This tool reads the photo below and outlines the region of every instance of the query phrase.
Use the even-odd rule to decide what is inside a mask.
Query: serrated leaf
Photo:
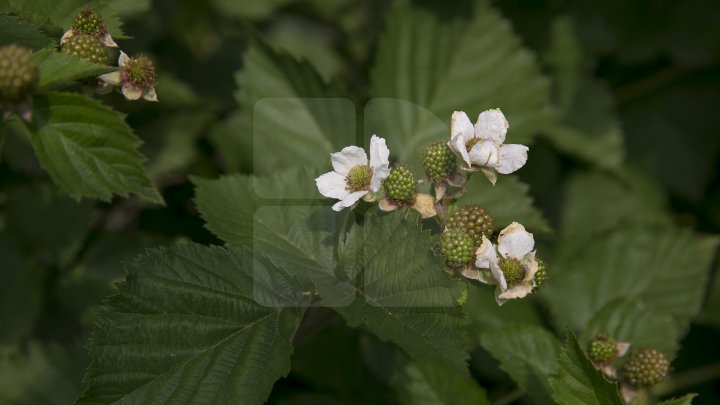
[[[121,39],[128,38],[122,31],[122,23],[117,17],[113,9],[107,0],[35,0],[31,1],[19,0],[9,0],[9,10],[22,16],[31,17],[39,21],[49,21],[55,26],[65,30],[69,29],[73,19],[77,12],[82,8],[91,7],[96,9],[101,13],[111,35],[116,39]]]
[[[14,44],[28,48],[32,50],[38,50],[53,44],[54,40],[43,33],[37,28],[31,24],[15,16],[4,15],[0,15],[0,46],[4,46]]]
[[[686,395],[682,397],[666,400],[660,403],[659,405],[691,405],[693,401],[694,398],[697,397],[697,394],[693,393]]]
[[[551,391],[548,381],[549,376],[556,371],[556,359],[560,350],[560,342],[548,331],[538,326],[518,324],[519,325],[509,325],[496,330],[486,332],[481,334],[481,345],[493,355],[500,363],[500,367],[510,375],[516,383],[539,403],[549,403]]]
[[[65,83],[84,78],[97,76],[117,69],[118,68],[89,62],[77,57],[57,52],[53,49],[43,49],[33,55],[35,60],[38,65],[39,75],[38,89],[42,91],[52,88]]]
[[[514,300],[513,302],[502,306],[498,306],[495,297],[493,289],[486,286],[473,283],[468,285],[468,297],[467,301],[463,306],[464,311],[468,314],[470,321],[469,330],[474,338],[479,340],[481,335],[486,332],[495,331],[512,324],[522,324],[542,326],[543,322],[538,309],[531,299]]]
[[[621,298],[638,298],[661,314],[671,316],[679,330],[683,331],[701,306],[711,262],[718,240],[699,237],[688,231],[636,226],[628,226],[589,241],[573,254],[564,256],[553,263],[553,281],[546,287],[544,296],[552,304],[558,325],[569,325],[575,328],[583,328],[597,312],[612,301]]]
[[[362,326],[384,340],[395,343],[414,359],[425,359],[438,362],[465,373],[467,356],[467,339],[462,330],[467,321],[457,301],[464,288],[462,281],[449,279],[444,271],[442,261],[432,253],[437,239],[422,228],[417,214],[400,211],[385,215],[370,214],[365,217],[365,222],[360,231],[350,233],[348,241],[340,250],[340,260],[357,263],[359,247],[363,259],[354,286],[356,298],[350,305],[334,308],[353,326]]]
[[[142,166],[145,159],[137,150],[141,142],[124,121],[123,115],[85,96],[63,93],[50,93],[36,96],[34,100],[34,124],[30,137],[37,157],[43,167],[50,175],[52,179],[74,198],[89,197],[109,201],[114,193],[126,197],[131,192],[151,202],[162,203],[162,198],[148,178]]]
[[[475,380],[454,370],[434,362],[422,361],[407,362],[394,383],[399,392],[398,399],[401,404],[414,405],[462,405],[469,404],[480,405],[489,404],[485,391]]]
[[[574,405],[578,404],[593,405],[623,405],[624,403],[620,396],[617,385],[608,381],[586,356],[573,333],[568,332],[566,343],[558,358],[558,371],[549,381],[553,391],[552,396],[555,401],[562,405]]]
[[[265,401],[275,380],[289,372],[293,337],[302,317],[306,303],[302,297],[298,297],[297,307],[271,308],[260,305],[254,300],[260,288],[262,294],[283,295],[288,293],[277,286],[263,286],[253,279],[253,252],[246,248],[228,250],[220,248],[188,244],[166,249],[153,250],[127,265],[128,275],[125,282],[119,285],[119,294],[111,298],[92,338],[89,348],[93,361],[88,373],[89,387],[78,404],[115,403],[133,403],[160,404],[172,402],[201,404],[234,403],[260,404]]]
[[[595,334],[605,333],[620,341],[629,342],[635,348],[653,348],[661,351],[673,358],[678,348],[680,335],[672,317],[660,314],[654,309],[638,299],[621,298],[605,305],[588,324],[583,333],[583,342],[588,342]]]
[[[330,153],[348,145],[355,144],[355,107],[336,83],[327,85],[308,62],[299,62],[287,54],[276,52],[260,41],[255,40],[245,55],[243,69],[236,74],[236,80],[241,89],[236,95],[238,102],[252,118],[251,132],[236,133],[241,143],[253,151],[255,174],[266,174],[294,167],[327,167]],[[244,126],[238,128],[238,132],[248,129]]]
[[[458,200],[458,204],[478,204],[487,210],[493,218],[496,230],[500,230],[514,221],[521,223],[531,231],[538,232],[551,232],[550,227],[540,211],[533,206],[533,199],[529,195],[529,186],[521,182],[514,176],[501,176],[493,187],[482,174],[474,174],[466,185],[467,189],[466,193]]]
[[[462,110],[472,117],[489,108],[501,108],[509,120],[508,143],[528,143],[549,110],[549,86],[532,54],[524,48],[506,20],[493,8],[483,3],[478,3],[468,22],[442,24],[431,14],[403,4],[392,10],[387,19],[371,75],[373,100],[365,107],[365,131],[367,135],[374,133],[387,136],[390,150],[401,161],[417,160],[419,148],[434,138],[449,138],[450,117],[453,111]]]

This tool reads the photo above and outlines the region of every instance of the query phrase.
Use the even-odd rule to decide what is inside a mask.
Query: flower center
[[[472,149],[472,147],[481,141],[481,138],[477,137],[475,137],[466,142],[466,145],[465,145],[468,152]]]
[[[147,57],[142,55],[130,60],[127,66],[127,76],[130,81],[137,86],[143,89],[147,89],[155,87],[157,79],[154,66],[151,60]]]
[[[373,172],[372,168],[366,165],[359,165],[352,168],[349,172],[346,178],[346,182],[347,184],[346,189],[352,192],[366,190],[369,188]]]
[[[514,258],[499,258],[499,266],[503,273],[507,282],[509,288],[521,284],[525,276],[526,271],[522,263],[518,259]]]

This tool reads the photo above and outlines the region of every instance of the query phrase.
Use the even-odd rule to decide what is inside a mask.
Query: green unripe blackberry
[[[465,205],[458,207],[448,220],[447,228],[464,230],[473,239],[474,247],[479,247],[482,241],[482,235],[489,237],[493,231],[493,219],[486,210],[477,205],[472,205]]]
[[[73,20],[71,28],[75,31],[96,36],[101,36],[107,33],[107,28],[100,13],[96,10],[92,8],[87,8],[80,10]]]
[[[455,268],[461,267],[472,262],[474,255],[474,249],[472,239],[467,233],[459,230],[447,230],[441,235],[440,244],[440,253],[445,259],[448,266]]]
[[[144,55],[138,55],[137,57],[131,58],[126,67],[126,71],[127,79],[134,84],[142,89],[147,89],[155,87],[157,83],[157,77],[154,65],[151,59]],[[369,171],[369,177],[367,177],[368,186],[372,175],[372,169],[368,166],[357,166],[360,167],[364,167],[367,173]],[[362,189],[368,189],[366,187]]]
[[[398,204],[410,204],[413,202],[416,191],[416,185],[413,173],[407,167],[398,165],[393,168],[384,182],[384,186],[386,197]]]
[[[547,271],[547,267],[546,263],[542,260],[536,257],[536,260],[538,265],[538,269],[534,276],[534,280],[537,288],[541,288],[548,281],[549,277],[549,272]]]
[[[32,58],[32,54],[29,49],[12,44],[4,47],[0,48],[0,96],[5,100],[14,102],[22,100],[34,90],[38,80],[38,69],[36,64]]]
[[[109,61],[105,46],[98,38],[92,35],[81,33],[71,36],[66,43],[62,45],[62,52],[78,57],[89,62],[101,64],[108,64]]]
[[[597,334],[590,342],[588,346],[588,356],[594,363],[610,363],[616,358],[618,353],[616,340],[606,334]]]
[[[423,167],[427,176],[432,182],[439,183],[446,179],[450,174],[454,172],[457,167],[457,158],[450,148],[444,142],[431,142],[425,149],[422,155],[422,161]]]
[[[655,385],[664,380],[668,373],[669,367],[669,362],[663,353],[652,349],[643,349],[632,352],[624,366],[623,373],[625,380],[631,385],[638,388],[650,387]]]
[[[508,288],[521,284],[524,279],[526,274],[526,270],[522,263],[521,263],[519,259],[511,257],[506,258],[502,257],[499,260],[499,266],[504,276],[507,283]]]

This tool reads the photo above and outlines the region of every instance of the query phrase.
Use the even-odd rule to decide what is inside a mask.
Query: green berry
[[[472,239],[467,233],[459,230],[446,230],[442,235],[440,241],[440,253],[445,258],[447,265],[454,268],[461,267],[472,262],[474,255],[474,249]]]
[[[425,149],[422,156],[422,163],[427,177],[433,182],[438,183],[448,178],[455,170],[457,166],[457,158],[447,145],[441,142],[431,142]]]
[[[669,362],[665,355],[657,350],[649,349],[644,349],[632,352],[624,366],[623,373],[625,380],[631,385],[638,388],[650,387],[655,385],[664,380],[668,373],[669,367]]]
[[[545,262],[538,258],[536,260],[538,265],[538,269],[534,276],[534,280],[537,288],[541,288],[549,279],[549,273],[547,270],[547,266]]]
[[[4,100],[16,102],[21,100],[31,93],[34,89],[38,80],[38,69],[36,64],[32,58],[32,54],[30,50],[13,44],[0,48],[0,97]]]
[[[386,197],[398,204],[411,204],[416,193],[416,185],[413,173],[406,166],[395,166],[391,171],[389,175],[384,182],[384,186]]]
[[[92,63],[105,64],[109,62],[107,53],[104,45],[97,37],[87,34],[79,33],[70,37],[66,43],[62,45],[62,52],[72,55]]]
[[[588,355],[591,360],[596,363],[611,363],[617,356],[617,343],[615,339],[605,334],[597,334],[590,342],[588,346]]]
[[[506,258],[502,257],[499,260],[499,266],[505,277],[507,284],[509,288],[521,284],[524,279],[526,272],[524,265],[520,261],[519,259],[510,257]]]
[[[472,238],[475,247],[479,247],[482,241],[483,235],[490,237],[493,231],[493,219],[486,210],[477,205],[465,205],[458,207],[450,217],[447,226],[448,228],[464,230]]]
[[[369,189],[372,177],[373,171],[369,166],[365,165],[358,165],[351,169],[346,177],[346,187],[348,191],[355,192]]]
[[[140,55],[130,60],[126,67],[126,77],[131,82],[142,89],[154,88],[157,83],[157,77],[154,65],[152,61],[146,56]],[[372,168],[365,166],[364,172],[370,174],[367,177],[367,184],[369,185],[372,174]],[[362,189],[368,189],[366,187]]]
[[[87,8],[79,11],[77,15],[74,18],[71,28],[75,31],[96,36],[101,36],[107,33],[107,28],[100,13],[96,10],[92,8]]]

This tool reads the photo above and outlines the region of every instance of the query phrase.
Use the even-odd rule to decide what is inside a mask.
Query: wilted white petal
[[[114,41],[109,33],[106,33],[102,38],[101,40],[104,45],[108,47],[112,47],[117,48],[118,46],[116,42]]]
[[[138,87],[128,83],[124,83],[122,87],[122,92],[126,99],[131,100],[137,100],[141,98],[143,93],[142,90]]]
[[[128,65],[131,59],[129,56],[122,51],[120,51],[120,54],[118,60],[118,66],[123,67]]]
[[[534,250],[526,256],[526,260],[524,264],[525,272],[525,276],[523,279],[523,283],[528,283],[533,287],[535,286],[534,277],[538,270],[539,266],[536,259]]]
[[[620,341],[616,343],[617,352],[617,356],[620,357],[624,356],[628,351],[630,346],[630,343],[626,342],[620,342]]]
[[[494,167],[498,164],[500,157],[500,149],[493,141],[481,141],[474,145],[469,152],[469,158],[471,163],[478,166],[487,166]]]
[[[332,164],[334,171],[346,176],[352,168],[363,165],[367,165],[368,163],[366,152],[362,148],[355,146],[349,146],[342,149],[340,152],[332,153],[331,158]]]
[[[73,30],[71,29],[67,31],[66,31],[61,38],[60,43],[62,45],[69,41],[69,40],[74,34]]]
[[[446,180],[447,184],[454,187],[461,187],[465,183],[467,179],[465,175],[461,173],[455,172],[454,171]]]
[[[450,142],[448,142],[448,147],[456,153],[459,153],[463,160],[470,168],[471,164],[469,156],[466,146],[466,139],[461,135],[457,135],[452,137]]]
[[[510,144],[508,145],[502,145],[500,149],[500,156],[499,163],[495,166],[497,171],[502,174],[509,174],[514,172],[524,166],[527,161],[529,148],[527,146],[516,144]]]
[[[490,109],[479,114],[478,119],[474,127],[475,136],[485,139],[490,139],[499,145],[504,142],[509,125],[500,109]]]
[[[121,83],[121,75],[120,71],[116,71],[112,72],[101,75],[97,77],[104,82],[114,86],[119,86]]]
[[[340,201],[333,205],[332,209],[336,211],[340,211],[344,208],[350,207],[354,204],[368,192],[366,191],[360,191],[354,192],[349,194]]]
[[[500,232],[498,239],[498,252],[504,257],[511,257],[519,259],[522,259],[534,249],[534,240],[533,235],[525,230],[524,226],[516,222],[514,222]]]
[[[316,178],[316,184],[320,193],[326,197],[340,199],[345,198],[349,193],[346,188],[346,180],[344,176],[336,172],[328,172]]]
[[[485,269],[478,269],[471,266],[466,266],[460,269],[460,274],[466,278],[479,281],[485,284],[492,285],[497,285],[497,282],[494,278],[489,270]]]
[[[498,259],[496,251],[494,246],[490,240],[485,236],[483,234],[482,241],[480,247],[476,251],[476,264],[475,262],[476,267],[490,269],[490,263],[498,263]]]
[[[424,219],[433,217],[437,215],[437,212],[435,208],[435,201],[434,197],[428,194],[420,193],[415,194],[415,201],[411,208],[416,210]]]
[[[394,203],[389,199],[387,198],[382,198],[378,203],[378,208],[382,211],[388,212],[396,210],[396,209],[400,207]]]
[[[526,296],[531,293],[533,288],[531,285],[524,283],[517,285],[503,291],[497,296],[497,299],[505,301],[512,299],[522,298]]]
[[[480,170],[486,178],[490,181],[493,186],[495,186],[497,179],[497,175],[493,170],[485,168],[481,168]]]
[[[473,125],[465,112],[459,111],[454,111],[451,118],[451,138],[454,138],[459,135],[463,137],[465,141],[468,141],[474,137],[474,130]]]
[[[156,92],[154,88],[149,88],[151,89],[146,89],[143,93],[143,98],[148,101],[157,102],[158,100]]]

